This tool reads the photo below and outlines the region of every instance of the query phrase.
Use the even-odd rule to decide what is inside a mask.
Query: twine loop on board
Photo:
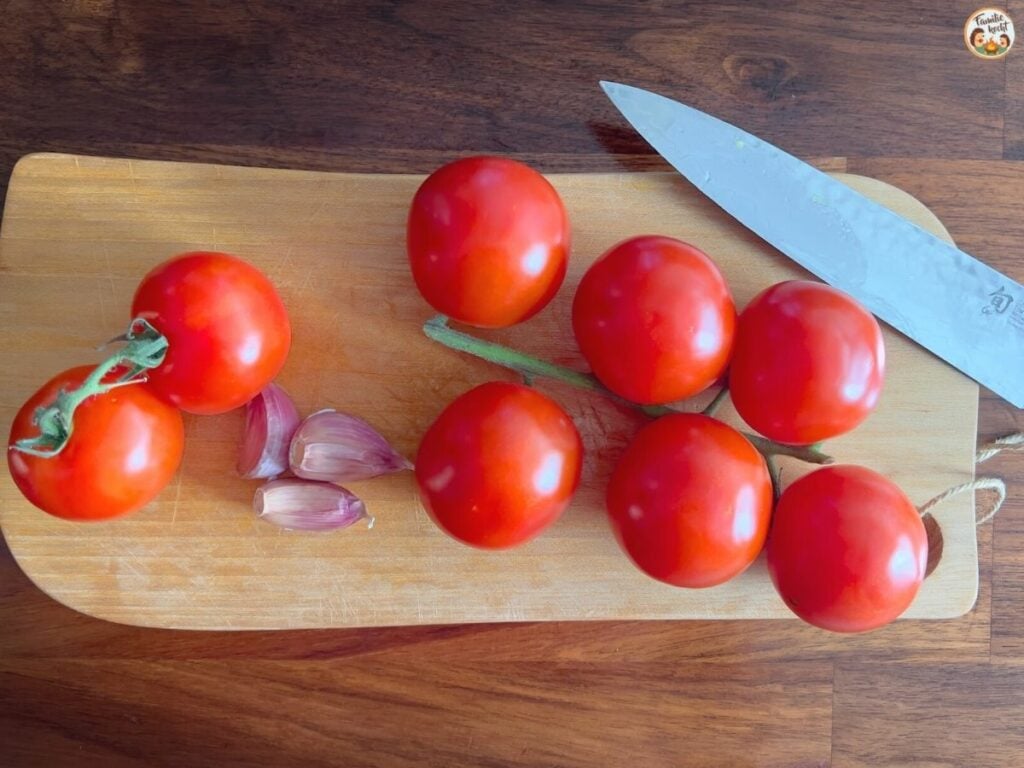
[[[964,493],[982,490],[994,492],[996,497],[990,508],[976,521],[976,525],[980,525],[992,519],[1005,502],[1007,494],[1005,482],[1001,478],[991,477],[982,477],[969,482],[954,486],[942,492],[918,507],[919,514],[924,517],[930,514],[932,509],[950,498]],[[994,440],[980,447],[976,453],[975,462],[979,464],[1004,451],[1013,452],[1024,450],[1024,432],[1018,432]]]
[[[976,455],[976,464],[979,464],[1000,453],[1006,451],[1014,452],[1024,450],[1024,432],[1019,432],[999,438],[988,443],[979,448]]]

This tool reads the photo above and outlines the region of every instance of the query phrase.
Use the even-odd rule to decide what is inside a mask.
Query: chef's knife
[[[707,196],[752,231],[823,280],[854,296],[873,313],[1019,408],[1024,406],[1024,288],[1018,283],[788,153],[728,123],[660,95],[619,83],[601,82],[604,91],[629,122],[658,153]]]

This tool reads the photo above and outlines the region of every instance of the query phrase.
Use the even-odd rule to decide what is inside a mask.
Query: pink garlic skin
[[[278,385],[271,383],[246,405],[246,421],[236,469],[240,476],[247,479],[262,479],[275,477],[288,470],[288,453],[292,437],[301,422],[298,412],[288,393]]]
[[[306,418],[294,433],[289,453],[290,470],[299,478],[340,483],[369,479],[381,475],[412,468],[412,464],[393,449],[386,439],[364,420],[354,416],[332,410],[323,410]]]
[[[346,528],[367,517],[370,528],[373,524],[373,518],[369,516],[362,500],[346,489],[329,483],[290,478],[271,481],[257,489],[253,502],[254,510],[259,517],[286,529],[309,531],[328,531]]]

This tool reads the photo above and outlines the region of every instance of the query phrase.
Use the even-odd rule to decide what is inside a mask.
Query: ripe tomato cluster
[[[179,255],[154,268],[141,280],[132,303],[130,328],[125,349],[100,366],[81,366],[62,372],[45,384],[24,404],[14,419],[9,439],[8,464],[16,485],[29,501],[47,513],[70,520],[106,520],[136,511],[156,497],[177,471],[184,449],[183,411],[199,414],[223,413],[249,401],[273,379],[285,362],[291,339],[288,315],[275,289],[263,273],[245,261],[224,253],[195,252]]]
[[[680,412],[659,417],[639,430],[607,480],[606,505],[611,526],[625,552],[644,573],[671,585],[693,588],[715,586],[739,575],[766,549],[769,573],[782,599],[801,619],[833,631],[862,631],[886,624],[907,609],[924,577],[928,541],[916,510],[899,488],[877,473],[855,466],[824,467],[795,481],[774,502],[772,477],[764,457],[740,431],[708,415]],[[728,284],[710,257],[693,246],[665,236],[637,236],[613,246],[592,264],[575,288],[571,325],[580,350],[596,378],[611,393],[639,405],[662,405],[693,397],[717,383],[727,385],[737,412],[755,430],[778,444],[809,445],[845,433],[864,421],[877,404],[884,378],[885,354],[881,331],[874,317],[844,293],[820,283],[793,280],[768,287],[737,314]],[[483,327],[503,327],[532,317],[557,293],[565,274],[571,233],[563,202],[545,177],[521,163],[496,157],[472,157],[446,165],[427,178],[414,197],[408,221],[408,254],[414,279],[425,299],[437,310],[463,323]],[[568,414],[552,400],[525,385],[491,382],[469,391],[450,403],[422,438],[415,466],[422,503],[436,523],[459,541],[483,548],[517,546],[541,532],[567,507],[578,484],[582,462],[581,440]]]

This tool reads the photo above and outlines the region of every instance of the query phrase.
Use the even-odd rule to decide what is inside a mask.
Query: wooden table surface
[[[331,170],[424,171],[463,153],[486,152],[516,155],[548,171],[664,168],[595,87],[601,77],[658,89],[734,121],[803,156],[900,185],[932,207],[961,245],[1019,280],[1024,279],[1024,49],[994,63],[969,55],[960,36],[973,2],[671,3],[505,3],[171,2],[7,0],[0,8],[0,179],[24,153],[43,150]],[[1012,766],[1024,761],[1024,456],[994,458],[983,469],[1007,479],[1011,496],[1000,516],[980,530],[981,588],[975,611],[953,622],[903,622],[866,636],[840,638],[790,622],[555,623],[343,631],[188,633],[123,627],[77,615],[38,592],[5,551],[0,557],[0,766],[85,766],[362,766],[827,765]],[[1021,414],[985,392],[980,403],[980,440],[1023,428]],[[1024,1],[1007,10],[1024,25]]]

